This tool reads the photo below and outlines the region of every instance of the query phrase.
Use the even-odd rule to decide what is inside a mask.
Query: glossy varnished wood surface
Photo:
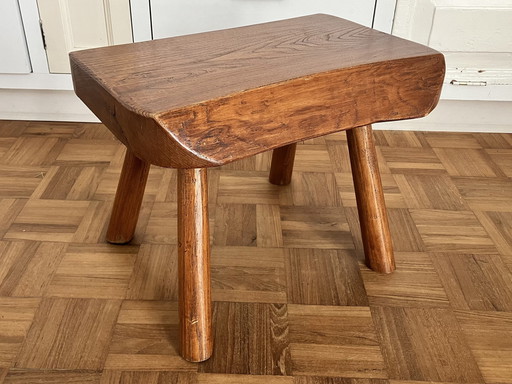
[[[382,273],[390,273],[395,270],[395,264],[387,212],[384,199],[384,195],[374,142],[373,132],[371,126],[362,126],[347,131],[347,140],[350,158],[358,211],[366,262],[367,266],[373,270]]]
[[[186,360],[194,362],[204,361],[211,356],[213,347],[212,329],[210,269],[210,242],[209,227],[207,169],[178,169],[178,184],[177,198],[178,210],[178,267],[179,289],[180,333],[180,344],[181,354]]]
[[[0,384],[53,384],[58,383],[119,384],[136,383],[237,384],[428,384],[433,383],[512,384],[512,236],[512,207],[512,135],[373,130],[398,270],[390,275],[377,274],[365,267],[347,141],[343,132],[297,144],[293,178],[289,186],[275,186],[268,182],[271,151],[208,171],[210,214],[212,319],[216,343],[212,358],[204,363],[189,363],[179,356],[177,170],[151,167],[133,241],[127,245],[110,245],[104,240],[126,149],[103,125],[93,124],[0,121]]]
[[[126,154],[115,198],[111,217],[107,234],[107,241],[114,244],[123,244],[132,240],[138,219],[149,172],[150,164],[144,161],[139,159],[128,150]]]
[[[272,156],[271,166],[269,174],[269,182],[276,185],[286,185],[290,184],[292,178],[296,149],[296,143],[294,143],[289,145],[274,149]]]
[[[157,165],[184,168],[216,166],[301,140],[375,122],[424,116],[433,109],[438,100],[444,73],[444,57],[434,50],[329,15],[315,15],[247,27],[140,43],[75,52],[70,55],[75,92],[112,132],[140,158]]]

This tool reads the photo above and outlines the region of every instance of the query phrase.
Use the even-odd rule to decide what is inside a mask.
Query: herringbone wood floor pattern
[[[0,130],[0,383],[162,384],[166,383],[331,384],[512,383],[512,135],[375,131],[398,268],[393,275],[379,275],[365,268],[344,132],[299,144],[292,185],[279,188],[267,182],[270,154],[264,154],[209,171],[215,340],[214,357],[203,364],[188,364],[177,355],[176,173],[172,170],[152,167],[134,242],[118,247],[105,243],[105,232],[125,150],[102,125],[3,121]]]

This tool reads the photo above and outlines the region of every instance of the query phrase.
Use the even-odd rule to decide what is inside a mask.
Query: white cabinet
[[[17,0],[0,0],[0,37],[0,73],[27,73],[31,72],[31,68],[30,63],[21,16]]]
[[[235,27],[318,13],[326,13],[345,18],[367,26],[372,26],[375,6],[375,0],[234,0],[152,0],[150,4],[151,8],[153,38],[161,38]]]
[[[512,100],[512,0],[398,0],[393,33],[400,36],[423,43],[441,51],[445,54],[447,65],[445,84],[442,97],[446,99],[487,100]]]
[[[37,0],[41,20],[45,38],[48,63],[50,73],[70,73],[68,53],[71,51],[109,45],[128,43],[133,41],[132,36],[129,0]]]

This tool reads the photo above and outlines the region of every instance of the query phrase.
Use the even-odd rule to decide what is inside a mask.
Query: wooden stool
[[[127,148],[107,237],[111,243],[127,243],[133,238],[150,165],[178,168],[178,225],[181,355],[189,361],[204,361],[212,354],[210,279],[209,264],[210,254],[207,199],[207,169],[273,149],[270,183],[281,185],[290,184],[296,145],[298,141],[346,130],[367,265],[374,270],[383,273],[393,272],[395,266],[384,199],[370,123],[420,117],[429,113],[438,101],[444,74],[444,59],[441,54],[429,48],[328,15],[315,15],[264,24],[153,41],[74,52],[70,54],[75,92]]]

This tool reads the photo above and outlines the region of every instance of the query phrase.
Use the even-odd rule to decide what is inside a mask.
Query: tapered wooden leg
[[[273,150],[271,166],[269,177],[270,183],[277,185],[286,185],[290,184],[292,175],[293,168],[296,149],[296,142]]]
[[[181,356],[188,361],[197,362],[206,360],[211,356],[213,346],[211,316],[210,272],[210,253],[208,213],[207,174],[206,169],[178,169],[178,207],[179,297],[181,348]]]
[[[390,273],[395,269],[395,265],[387,213],[373,138],[372,127],[369,125],[347,130],[347,136],[358,210],[367,266],[373,270],[382,273]]]
[[[112,213],[106,237],[108,242],[118,244],[123,244],[129,242],[133,237],[137,222],[150,167],[150,164],[138,158],[128,149],[127,150],[116,194]]]

